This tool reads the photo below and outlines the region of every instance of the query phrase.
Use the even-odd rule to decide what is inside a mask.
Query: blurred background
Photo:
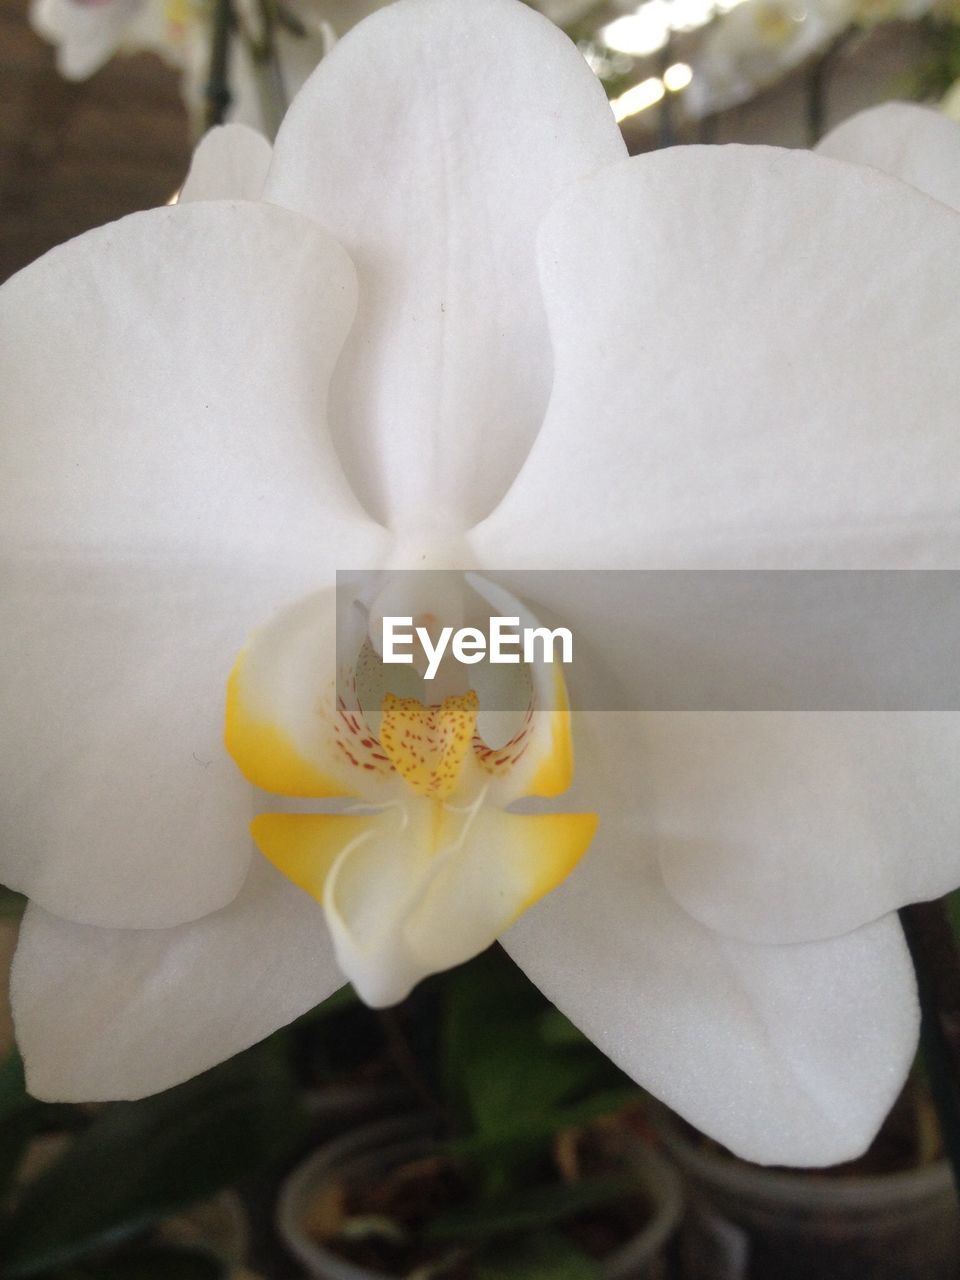
[[[751,1167],[696,1133],[638,1090],[550,1006],[497,948],[458,970],[426,981],[397,1011],[370,1012],[346,989],[294,1025],[204,1076],[143,1102],[69,1108],[28,1097],[4,995],[22,900],[3,892],[0,917],[0,1280],[163,1280],[405,1276],[413,1280],[941,1280],[960,1275],[960,1215],[927,1078],[919,1064],[873,1149],[853,1166],[800,1173]],[[239,119],[272,134],[289,98],[332,42],[376,4],[315,0],[266,7],[151,0],[0,0],[0,279],[76,233],[173,198],[185,175],[193,143],[212,119]],[[749,141],[804,147],[855,110],[892,98],[913,98],[952,112],[960,69],[960,7],[937,0],[648,0],[642,4],[544,0],[538,7],[569,32],[604,85],[632,152],[689,142]],[[216,20],[228,13],[230,48],[216,45]]]
[[[954,0],[673,0],[651,0],[634,7],[626,0],[541,0],[537,6],[569,32],[606,87],[632,152],[682,141],[748,141],[800,146],[859,109],[891,97],[941,102],[960,73],[960,10]],[[168,199],[183,181],[192,145],[211,113],[209,94],[214,0],[8,0],[0,0],[0,278],[5,278],[50,247],[88,228]],[[376,0],[301,0],[279,7],[277,50],[282,69],[279,89],[258,59],[259,17],[252,0],[239,4],[227,78],[231,101],[224,114],[273,134],[284,106],[331,41],[378,5]]]
[[[345,988],[291,1026],[198,1078],[143,1101],[71,1107],[38,1102],[27,1095],[8,1020],[0,1082],[0,1277],[52,1280],[359,1280],[717,1280],[949,1280],[960,1269],[960,1212],[927,1076],[919,1062],[871,1149],[856,1162],[821,1170],[768,1169],[740,1160],[688,1126],[627,1079],[548,1002],[497,946],[462,967],[424,981],[402,1006],[372,1012]],[[7,950],[21,903],[5,896]]]

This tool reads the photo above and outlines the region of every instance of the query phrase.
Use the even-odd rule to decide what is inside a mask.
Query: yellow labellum
[[[520,815],[497,810],[479,811],[473,831],[471,820],[434,802],[412,825],[411,838],[428,863],[456,846],[462,834],[477,841],[473,848],[464,850],[466,858],[479,857],[490,888],[496,887],[496,896],[503,914],[498,926],[503,929],[563,881],[582,858],[596,833],[597,816],[587,813]],[[338,857],[350,844],[359,849],[369,841],[388,839],[392,845],[399,843],[395,820],[379,813],[362,815],[300,814],[263,814],[254,819],[250,830],[260,851],[280,872],[321,902],[328,875]],[[468,912],[471,904],[468,899],[458,904]],[[424,841],[423,823],[431,835]],[[398,846],[395,856],[403,857]]]
[[[538,767],[529,785],[529,794],[544,797],[553,797],[561,794],[569,788],[572,782],[574,769],[571,719],[565,681],[559,666],[554,673],[555,707],[549,712],[551,728],[551,747]]]
[[[348,796],[356,794],[325,773],[304,756],[285,732],[269,719],[257,715],[244,695],[243,682],[244,655],[241,655],[228,680],[225,716],[225,745],[246,778],[254,785],[278,795],[310,798]]]
[[[376,831],[378,815],[346,815],[262,814],[251,822],[251,835],[262,854],[284,875],[318,900],[322,901],[325,881],[336,859],[347,845],[367,838]]]

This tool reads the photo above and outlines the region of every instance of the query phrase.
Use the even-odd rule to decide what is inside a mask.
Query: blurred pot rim
[[[654,1118],[655,1128],[665,1151],[686,1173],[702,1183],[721,1186],[725,1190],[739,1195],[756,1196],[768,1201],[796,1206],[799,1193],[807,1206],[825,1209],[843,1207],[858,1208],[868,1203],[876,1207],[902,1205],[907,1202],[921,1202],[940,1194],[954,1196],[952,1169],[946,1157],[925,1165],[889,1173],[829,1176],[802,1168],[794,1170],[744,1163],[733,1155],[699,1146],[681,1131],[678,1120],[671,1113],[658,1109]]]
[[[332,1280],[396,1280],[395,1276],[358,1266],[316,1243],[302,1227],[302,1212],[306,1198],[316,1184],[337,1167],[379,1156],[387,1163],[428,1151],[436,1144],[437,1132],[431,1120],[420,1113],[362,1126],[321,1146],[303,1161],[284,1180],[277,1203],[276,1221],[281,1240],[313,1276],[322,1276]],[[640,1232],[600,1262],[605,1280],[625,1280],[662,1248],[678,1227],[683,1209],[683,1192],[677,1172],[656,1153],[638,1142],[629,1152],[630,1164],[641,1177],[643,1188],[652,1203],[651,1215]]]

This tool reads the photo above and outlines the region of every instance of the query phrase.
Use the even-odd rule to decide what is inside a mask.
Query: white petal
[[[336,558],[325,544],[336,537],[338,553],[372,529],[342,481],[324,426],[325,383],[351,320],[356,288],[349,262],[340,248],[309,221],[267,205],[224,202],[151,210],[99,229],[53,251],[5,284],[2,294],[4,404],[9,422],[3,460],[16,485],[4,516],[5,533],[19,545],[94,549],[103,554],[173,555],[294,568],[299,574]]]
[[[789,942],[827,938],[875,919],[908,902],[941,896],[960,885],[960,788],[960,718],[954,713],[714,713],[654,714],[643,718],[637,769],[644,774],[657,827],[655,842],[665,884],[683,906],[707,925],[732,936],[759,942]]]
[[[109,930],[66,922],[31,905],[25,916],[14,964],[12,995],[18,1043],[25,1060],[29,1091],[43,1100],[93,1101],[137,1098],[168,1088],[239,1052],[313,1007],[342,984],[319,906],[261,859],[255,858],[247,884],[232,904],[198,922],[160,930]]]
[[[343,242],[360,276],[360,314],[332,386],[331,421],[348,473],[369,507],[398,525],[463,523],[488,511],[516,472],[540,424],[550,387],[549,346],[536,279],[534,233],[541,216],[564,185],[604,164],[622,158],[625,150],[600,86],[573,45],[546,20],[511,0],[402,0],[360,25],[337,44],[292,106],[278,135],[266,198],[311,215]]]
[[[912,968],[899,925],[893,916],[832,941],[768,948],[725,940],[692,920],[666,893],[650,855],[652,832],[636,817],[638,780],[630,767],[633,717],[610,713],[592,718],[606,741],[580,752],[589,762],[578,782],[579,800],[599,808],[600,827],[593,847],[569,879],[521,920],[503,939],[505,947],[549,998],[628,1073],[690,1121],[742,1157],[762,1163],[821,1165],[852,1158],[866,1148],[902,1085],[916,1049],[918,1016]]]
[[[503,503],[473,535],[477,559],[490,567],[948,567],[960,558],[960,442],[955,407],[960,401],[960,310],[960,221],[954,212],[885,175],[804,153],[732,146],[676,148],[609,167],[560,200],[544,222],[540,243],[542,276],[556,353],[556,378],[548,416],[524,468]]]
[[[818,143],[816,150],[826,156],[874,167],[901,179],[956,209],[960,209],[960,125],[937,110],[906,102],[888,102],[858,113],[837,126]]]
[[[758,593],[787,606],[815,597],[782,587],[788,576],[662,573],[530,573],[507,576],[513,591],[526,587],[535,606],[571,629],[576,656],[567,680],[573,709],[687,707],[637,712],[631,755],[639,811],[647,821],[666,885],[688,912],[712,928],[745,941],[777,943],[823,939],[855,929],[909,902],[938,897],[960,885],[960,715],[952,711],[723,710],[753,696],[752,707],[776,707],[781,673],[789,680],[800,671],[799,647],[788,649],[786,629],[777,632],[784,652],[771,652],[771,612],[755,607]],[[809,636],[843,628],[835,594],[823,592],[823,607],[802,624]],[[831,683],[840,663],[824,674],[825,701],[857,690],[857,654],[852,650],[837,683]],[[850,601],[867,600],[861,575],[842,575]],[[811,696],[817,696],[818,659],[805,671]],[[728,612],[735,601],[744,601],[742,620]],[[730,584],[711,596],[707,579]],[[573,736],[578,770],[583,752]]]
[[[627,163],[588,182],[549,215],[542,240],[544,284],[557,342],[557,380],[547,422],[513,491],[472,538],[485,563],[596,567],[950,567],[960,562],[960,438],[955,421],[959,392],[960,221],[955,212],[880,173],[803,154],[753,148],[681,149]],[[811,714],[774,722],[745,714],[723,720],[660,717],[648,722],[641,772],[650,777],[667,881],[698,916],[739,936],[769,940],[813,939],[856,927],[913,898],[936,895],[960,883],[956,774],[960,728],[957,716],[863,719]],[[648,618],[642,598],[622,601],[601,634],[583,599],[570,590],[554,607],[599,649],[642,707],[636,684]]]
[[[136,17],[141,0],[106,0],[98,4],[80,4],[70,0],[31,0],[30,23],[38,33],[57,46],[57,70],[68,80],[80,81],[88,78],[103,66],[117,50],[123,41],[125,30]]]
[[[5,782],[0,878],[66,918],[121,927],[172,925],[220,907],[238,890],[248,861],[249,792],[226,757],[221,738],[227,675],[250,630],[288,600],[323,585],[338,562],[368,562],[382,535],[360,515],[323,432],[324,384],[350,318],[353,282],[343,251],[298,217],[263,205],[195,204],[136,215],[56,250],[8,282],[0,295],[0,385],[6,420],[0,454],[6,492],[0,522],[3,549],[3,771]]]
[[[272,152],[270,144],[262,134],[242,124],[230,124],[209,130],[195,150],[187,177],[179,194],[179,202],[226,199],[257,200],[261,195]]]

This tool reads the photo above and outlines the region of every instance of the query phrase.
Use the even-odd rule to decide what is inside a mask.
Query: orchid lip
[[[587,813],[515,814],[506,809],[514,800],[534,794],[557,795],[573,777],[569,711],[561,669],[541,662],[510,671],[525,702],[516,712],[483,712],[484,696],[467,682],[471,669],[454,664],[428,683],[409,668],[385,665],[372,646],[370,616],[398,593],[421,592],[433,600],[441,619],[484,603],[462,574],[377,577],[374,593],[354,581],[349,592],[318,594],[290,608],[256,634],[231,675],[227,713],[227,743],[245,776],[266,790],[309,798],[348,796],[357,801],[335,813],[264,814],[253,822],[254,840],[269,862],[322,903],[342,969],[374,1004],[401,998],[422,976],[473,956],[570,873],[591,842],[597,819]],[[329,649],[337,618],[345,622],[335,663]],[[486,739],[480,718],[496,735]]]

